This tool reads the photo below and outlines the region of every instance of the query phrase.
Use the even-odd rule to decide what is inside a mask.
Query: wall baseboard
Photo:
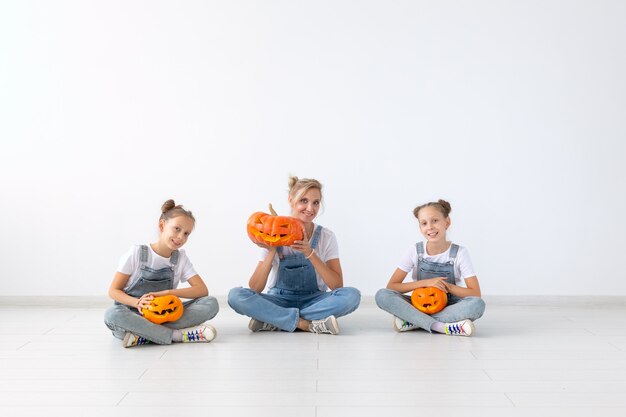
[[[488,305],[517,306],[538,306],[567,307],[598,306],[620,308],[626,308],[626,296],[606,296],[602,295],[584,296],[522,295],[489,295],[483,297]],[[112,300],[106,296],[0,296],[0,308],[30,307],[55,308],[106,308],[112,304]],[[374,296],[362,296],[362,306],[375,306]],[[216,297],[222,306],[227,306],[227,295],[217,295]]]

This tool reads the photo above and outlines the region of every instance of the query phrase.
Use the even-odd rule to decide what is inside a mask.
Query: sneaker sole
[[[129,340],[131,337],[132,336],[131,333],[127,332],[126,333],[122,342],[123,347],[126,348],[130,347],[132,346],[128,345]]]
[[[209,342],[210,342],[215,339],[217,335],[217,331],[213,326],[209,325],[205,325],[206,328],[211,332],[210,337],[206,337],[206,334],[205,337],[206,341]]]
[[[337,320],[334,316],[330,316],[330,321],[332,328],[327,326],[332,335],[335,335],[339,334],[339,328]]]
[[[276,331],[280,330],[277,327],[273,326],[272,327],[268,329],[264,329],[265,326],[270,326],[267,324],[255,319],[251,319],[248,325],[248,327],[251,332],[272,331]],[[263,324],[258,324],[261,323]]]
[[[406,332],[410,331],[415,330],[419,327],[416,326],[412,326],[412,327],[407,326],[405,329],[399,328],[397,326],[397,319],[398,318],[394,317],[392,322],[394,330],[398,332]]]
[[[251,332],[256,332],[260,330],[260,329],[257,324],[259,322],[255,319],[251,319],[249,322],[248,327]]]
[[[472,321],[468,321],[463,325],[463,329],[465,333],[464,337],[465,336],[469,337],[473,335],[475,331],[475,327]],[[466,331],[466,326],[469,326],[469,332]]]
[[[122,342],[124,348],[128,348],[137,346],[137,344],[132,344],[132,342],[130,342],[131,338],[136,337],[136,336],[129,332],[126,332],[126,333]]]
[[[398,318],[394,317],[392,322],[394,330],[398,332],[404,332],[408,330],[402,330],[402,329],[397,327],[397,322],[396,324],[397,319]]]

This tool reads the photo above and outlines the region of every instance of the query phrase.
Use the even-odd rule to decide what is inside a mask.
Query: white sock
[[[172,332],[172,341],[175,342],[182,342],[183,338],[182,332],[179,330],[174,329]]]
[[[431,330],[439,333],[445,333],[445,323],[437,322],[435,323],[433,323],[431,327]]]

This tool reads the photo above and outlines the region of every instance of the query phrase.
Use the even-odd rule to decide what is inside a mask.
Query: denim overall
[[[275,285],[265,293],[258,293],[248,288],[239,287],[231,289],[228,298],[229,305],[238,313],[275,326],[279,329],[292,332],[296,329],[300,318],[307,320],[320,320],[332,315],[340,317],[350,313],[356,309],[360,301],[360,293],[355,288],[343,287],[330,291],[319,290],[315,269],[312,263],[300,252],[284,256],[282,247],[278,247],[279,262]],[[311,248],[316,249],[323,228],[317,225],[310,242]]]
[[[181,329],[198,325],[214,317],[220,309],[217,300],[211,296],[206,296],[183,302],[184,308],[183,316],[175,322],[168,322],[161,324],[155,324],[148,321],[139,314],[138,310],[117,302],[105,312],[105,323],[117,338],[122,340],[127,330],[158,344],[170,344],[172,340],[172,329]],[[147,293],[173,289],[174,277],[174,269],[179,259],[179,251],[173,251],[170,257],[170,266],[155,270],[146,265],[149,258],[149,249],[148,245],[142,245],[140,256],[140,277],[125,292],[129,295],[139,298]]]
[[[179,253],[177,250],[173,251],[170,257],[171,266],[162,268],[157,270],[150,268],[145,264],[148,262],[149,250],[148,246],[142,244],[141,249],[140,260],[142,264],[140,278],[133,283],[125,292],[129,295],[138,298],[147,293],[173,289],[174,269],[178,261]]]
[[[456,259],[459,248],[457,244],[452,244],[450,248],[449,261],[445,263],[432,262],[424,259],[424,243],[419,241],[416,245],[417,253],[417,264],[415,268],[413,268],[413,281],[442,277],[446,277],[446,282],[455,285],[456,283],[454,275],[454,263]],[[448,305],[454,304],[460,300],[459,298],[448,293]]]
[[[383,288],[376,293],[375,300],[379,307],[395,316],[424,329],[430,332],[434,322],[451,323],[465,319],[475,320],[481,317],[485,308],[484,301],[479,297],[467,297],[461,298],[448,293],[448,305],[441,311],[432,315],[428,315],[412,307],[410,294],[402,294],[396,291]],[[433,262],[424,259],[425,252],[423,242],[418,242],[416,246],[417,252],[417,264],[413,269],[413,280],[420,280],[441,277],[445,277],[447,283],[455,284],[454,271],[454,265],[459,249],[458,245],[452,244],[450,250],[450,261],[443,263]]]
[[[282,251],[282,247],[278,247],[277,251],[279,255],[279,264],[275,288],[279,290],[281,294],[312,294],[319,291],[315,269],[309,260],[307,260],[303,254],[299,252],[289,255],[283,255]],[[310,244],[312,249],[316,248],[322,230],[322,226],[318,226],[314,232]]]

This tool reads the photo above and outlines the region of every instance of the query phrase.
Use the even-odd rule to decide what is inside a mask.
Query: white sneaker
[[[198,326],[189,328],[181,329],[180,330],[182,334],[182,342],[186,343],[205,342],[210,342],[216,337],[217,333],[216,329],[212,326],[208,324],[203,324]]]
[[[398,317],[393,317],[393,326],[396,331],[400,332],[404,332],[417,329],[420,327]]]
[[[249,323],[248,327],[252,332],[267,331],[275,331],[280,330],[276,326],[252,318]]]
[[[475,326],[471,320],[463,320],[458,322],[445,324],[445,333],[449,335],[470,336],[475,332]]]
[[[123,347],[127,348],[150,343],[150,341],[149,340],[129,332],[126,332],[125,336],[122,342],[123,346]]]
[[[338,323],[335,317],[331,315],[325,319],[321,320],[312,320],[309,329],[310,332],[318,334],[330,334],[335,335],[339,333],[339,328]]]

